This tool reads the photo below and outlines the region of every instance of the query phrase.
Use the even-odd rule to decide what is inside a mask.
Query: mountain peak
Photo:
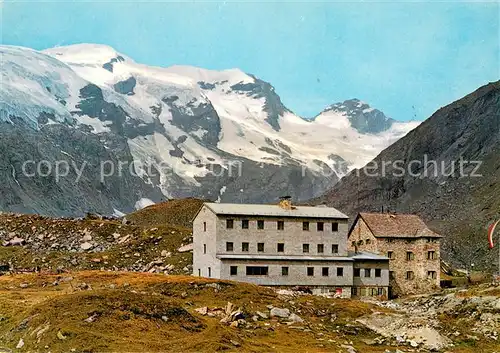
[[[342,102],[338,102],[331,105],[327,107],[324,111],[339,111],[337,112],[346,111],[344,112],[360,111],[366,113],[376,109],[373,108],[367,103],[357,98],[353,98],[351,99],[345,100]]]
[[[383,132],[391,128],[391,127],[397,121],[388,117],[382,112],[357,98],[354,98],[333,104],[326,108],[319,116],[332,112],[340,114],[347,117],[352,127],[361,133],[375,134]]]
[[[43,52],[58,59],[59,60],[69,64],[72,63],[76,63],[86,65],[103,65],[114,60],[117,61],[133,61],[133,60],[115,50],[115,49],[107,45],[86,43],[76,44],[51,48],[43,50]]]

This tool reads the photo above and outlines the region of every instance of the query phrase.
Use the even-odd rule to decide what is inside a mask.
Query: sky
[[[112,1],[34,1],[0,0],[0,43],[41,49],[78,43],[92,43],[107,44],[138,62],[155,66],[190,65],[216,70],[238,68],[271,83],[287,107],[303,117],[314,117],[330,104],[357,97],[397,120],[423,120],[441,107],[500,77],[500,16],[499,3],[494,1],[466,2],[413,2],[391,1],[363,2],[354,1],[286,2],[229,1],[219,2]]]

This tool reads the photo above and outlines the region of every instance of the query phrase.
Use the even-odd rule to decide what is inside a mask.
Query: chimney
[[[283,209],[288,210],[292,210],[292,206],[291,197],[289,196],[282,196],[281,198],[280,196],[279,207],[281,207]]]

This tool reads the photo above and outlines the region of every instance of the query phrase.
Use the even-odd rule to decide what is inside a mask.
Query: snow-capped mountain
[[[313,198],[332,185],[350,169],[365,164],[383,149],[415,127],[419,123],[400,123],[388,118],[381,112],[357,100],[332,105],[312,120],[303,119],[285,107],[270,84],[237,69],[215,71],[185,66],[162,68],[143,65],[105,45],[82,44],[49,49],[41,52],[26,48],[6,46],[0,47],[2,58],[0,97],[1,148],[8,152],[0,164],[6,171],[0,180],[11,180],[16,186],[13,191],[5,191],[11,197],[0,203],[0,209],[26,209],[33,212],[73,214],[88,211],[110,213],[114,210],[128,211],[131,207],[167,197],[197,196],[226,201],[274,201],[278,195],[289,194],[298,199]],[[69,212],[64,211],[62,206],[44,202],[39,206],[33,191],[42,179],[26,178],[20,171],[20,162],[29,157],[32,149],[37,149],[39,159],[63,158],[69,162],[92,160],[93,169],[89,168],[77,185],[65,185],[58,179],[59,194],[67,195],[66,200],[74,200],[74,194],[84,195],[84,205],[72,202]],[[103,158],[134,164],[127,171],[127,176],[110,176],[104,181],[98,178]],[[38,143],[26,139],[19,141],[12,136],[30,137]],[[53,179],[44,189],[52,194]],[[61,197],[54,195],[54,199],[61,204]]]
[[[343,102],[334,104],[326,108],[321,114],[313,119],[321,118],[325,115],[337,113],[347,118],[351,127],[361,133],[377,134],[389,130],[396,121],[393,119],[386,117],[380,110],[372,108],[368,104],[357,99],[351,99]]]

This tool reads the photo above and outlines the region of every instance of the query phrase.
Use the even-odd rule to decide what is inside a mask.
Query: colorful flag
[[[492,249],[494,246],[493,235],[495,231],[496,226],[500,223],[500,219],[499,221],[495,222],[489,226],[488,231],[488,240],[490,249]]]

